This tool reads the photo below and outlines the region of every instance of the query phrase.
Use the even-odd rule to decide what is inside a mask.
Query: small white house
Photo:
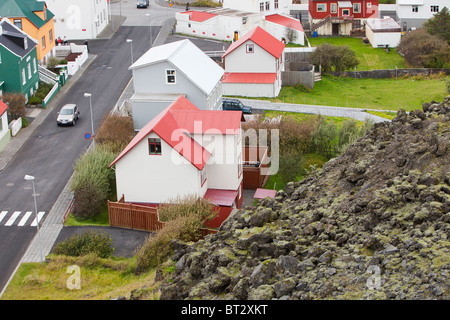
[[[230,207],[240,207],[242,200],[243,175],[242,160],[242,136],[240,128],[242,114],[240,111],[200,110],[185,97],[181,96],[169,106],[143,127],[130,143],[109,166],[115,166],[115,170],[118,198],[124,197],[126,202],[156,206],[182,196],[193,195],[207,198],[216,205],[221,205],[225,204]]]
[[[286,15],[276,14],[265,16],[265,22],[262,28],[274,37],[281,41],[287,43],[291,42],[297,44],[304,45],[304,41],[305,37],[304,30],[299,20]]]
[[[10,140],[11,138],[10,129],[9,131],[8,125],[7,110],[8,106],[2,101],[0,99],[0,151],[5,147]]]
[[[56,39],[60,38],[63,40],[76,40],[95,39],[105,28],[109,22],[109,11],[108,0],[46,0],[46,3],[49,9],[55,14],[54,21]]]
[[[222,110],[222,85],[221,81],[224,71],[221,67],[188,39],[153,47],[149,50],[130,66],[133,76],[134,95],[130,98],[135,131],[138,131],[182,94],[195,105],[204,110]]]
[[[381,47],[386,47],[395,48],[400,43],[401,37],[401,27],[395,20],[390,17],[387,17],[382,19],[374,18],[370,18],[366,20],[366,36],[374,48]]]
[[[260,27],[256,27],[231,45],[222,57],[225,69],[225,73],[222,82],[224,95],[259,97],[277,97],[281,89],[281,73],[284,69],[284,63],[283,52],[285,44],[272,36]]]

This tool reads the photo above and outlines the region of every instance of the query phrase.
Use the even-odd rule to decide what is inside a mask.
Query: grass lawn
[[[107,204],[105,204],[101,209],[100,213],[97,215],[87,219],[81,220],[77,219],[71,212],[67,217],[65,225],[68,226],[88,226],[86,225],[93,226],[109,226],[109,218]]]
[[[362,71],[382,69],[408,68],[402,56],[397,53],[396,49],[391,49],[389,53],[387,53],[381,48],[372,48],[371,44],[366,44],[362,42],[361,38],[343,37],[320,37],[316,38],[310,37],[308,39],[312,47],[318,46],[324,43],[328,43],[334,45],[345,45],[354,50],[359,61],[359,64],[356,69]]]
[[[447,95],[445,79],[427,79],[417,80],[410,78],[394,80],[396,79],[357,79],[322,75],[322,80],[315,83],[314,89],[310,92],[304,92],[292,86],[283,86],[278,97],[270,101],[279,102],[333,106],[396,111],[401,108],[408,110],[421,108],[422,104],[434,100],[441,102]]]

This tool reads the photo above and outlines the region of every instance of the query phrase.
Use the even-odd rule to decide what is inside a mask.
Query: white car
[[[75,125],[76,121],[79,119],[80,115],[77,105],[73,104],[65,104],[61,109],[59,113],[58,111],[57,121],[57,125]]]

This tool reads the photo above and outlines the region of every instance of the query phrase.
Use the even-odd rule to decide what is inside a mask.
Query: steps
[[[314,75],[314,82],[322,81],[321,80],[321,73],[319,72],[315,72]]]
[[[325,24],[329,22],[331,22],[331,15],[328,15],[327,17],[323,19],[316,23],[313,23],[311,26],[311,31],[313,31],[319,28]]]

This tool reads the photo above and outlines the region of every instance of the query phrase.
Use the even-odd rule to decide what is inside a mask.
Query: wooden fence
[[[159,216],[157,208],[123,202],[125,201],[123,195],[119,202],[114,202],[108,201],[108,213],[110,226],[119,227],[149,231],[157,231],[162,229],[166,223],[159,221]],[[205,228],[199,228],[200,239],[202,239],[209,234],[213,234],[217,233],[217,230]]]

